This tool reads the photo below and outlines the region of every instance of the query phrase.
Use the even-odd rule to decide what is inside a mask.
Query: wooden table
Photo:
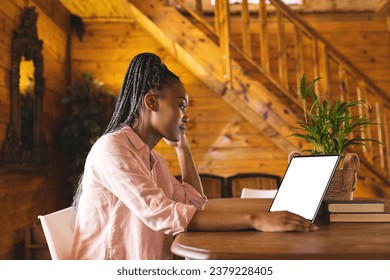
[[[297,232],[270,233],[254,231],[216,232],[187,232],[179,234],[172,245],[171,249],[174,254],[190,259],[269,259],[273,260],[280,259],[333,259],[381,259],[390,260],[390,223],[329,223],[321,216],[316,219],[315,224],[319,226],[319,231],[305,233]],[[265,199],[250,199],[229,198],[225,199],[210,199],[204,211],[213,210],[240,211],[244,210],[251,211],[268,211],[271,200]]]

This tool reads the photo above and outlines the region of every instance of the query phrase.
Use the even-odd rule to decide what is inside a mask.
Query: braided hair
[[[145,94],[152,89],[159,90],[168,83],[173,80],[179,81],[179,78],[166,67],[158,56],[152,53],[141,53],[134,58],[129,65],[120,91],[112,117],[104,134],[116,131],[126,124],[131,126],[136,118],[137,118],[140,105]]]
[[[172,81],[181,81],[178,77],[166,67],[158,56],[152,53],[141,53],[134,57],[130,63],[125,76],[116,104],[112,117],[103,135],[116,131],[126,125],[131,126],[136,118],[138,117],[140,104],[142,104],[143,97],[151,90],[160,90]],[[78,187],[73,199],[72,208],[71,227],[74,227],[80,197],[82,193],[82,184],[83,172],[79,178]]]

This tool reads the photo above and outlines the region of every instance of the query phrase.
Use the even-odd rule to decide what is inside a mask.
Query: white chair
[[[278,189],[257,189],[243,188],[241,194],[241,198],[274,198],[276,194],[277,190]]]
[[[38,218],[40,219],[41,223],[51,256],[53,260],[65,260],[70,259],[71,249],[74,233],[70,226],[71,218],[72,207],[70,207],[45,215],[39,215]]]

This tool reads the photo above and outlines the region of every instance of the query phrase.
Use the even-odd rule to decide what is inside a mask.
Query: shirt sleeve
[[[180,202],[176,202],[166,197],[162,189],[157,187],[156,183],[152,180],[152,176],[149,169],[144,164],[139,154],[118,143],[111,141],[101,141],[101,145],[93,158],[92,167],[93,176],[103,185],[118,198],[140,219],[150,228],[155,231],[162,231],[167,234],[176,234],[186,230],[188,225],[196,211],[196,207],[192,205],[188,205]]]
[[[208,201],[206,196],[202,196],[193,186],[188,183],[183,181],[181,184],[176,178],[172,176],[171,180],[173,187],[173,200],[181,202],[187,204],[194,205],[197,209],[202,210],[203,210],[207,202]]]

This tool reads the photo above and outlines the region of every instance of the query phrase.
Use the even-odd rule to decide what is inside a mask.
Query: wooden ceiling
[[[111,22],[120,21],[133,22],[135,21],[134,16],[127,0],[112,0],[108,1],[96,0],[59,0],[71,13],[80,17],[85,21],[104,21]]]
[[[71,13],[83,18],[84,21],[100,21],[113,22],[117,21],[128,22],[134,22],[135,19],[129,3],[132,0],[59,0]],[[366,0],[361,2],[347,1],[343,4],[338,4],[337,9],[344,10],[369,10],[374,8],[377,12],[390,12],[390,0]],[[306,0],[300,5],[290,6],[294,9],[313,10],[311,11],[320,10],[333,10],[330,8],[336,5],[335,0],[325,0],[320,3],[313,0]],[[211,5],[209,0],[202,0],[202,6],[204,11],[213,11],[213,7]],[[186,5],[195,9],[196,4],[194,0],[185,0]],[[230,9],[234,10],[238,8],[237,5],[233,5]]]

